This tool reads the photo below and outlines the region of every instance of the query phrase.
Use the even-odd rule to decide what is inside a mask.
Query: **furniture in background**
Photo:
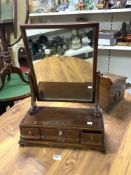
[[[7,1],[3,0],[0,3],[0,9],[1,7],[0,16],[0,35],[2,48],[1,53],[1,60],[3,57],[4,65],[3,69],[1,69],[0,74],[0,89],[2,89],[5,84],[6,76],[8,76],[8,80],[10,80],[12,72],[13,73],[17,73],[24,82],[28,83],[28,81],[23,75],[21,70],[17,67],[13,65],[10,51],[9,50],[9,46],[11,46],[17,43],[20,39],[21,38],[20,25],[23,24],[28,21],[29,9],[28,0],[20,1],[21,0],[16,0],[10,1],[12,0]]]
[[[112,108],[116,106],[120,101],[124,99],[124,97],[126,86],[126,80],[127,78],[123,76],[111,74],[105,74],[101,77],[100,84],[100,88],[99,103],[100,109],[101,107],[103,111],[108,112],[112,110]]]
[[[29,84],[28,84],[24,82],[19,78],[18,74],[12,74],[11,77],[11,81],[8,81],[7,76],[6,78],[4,87],[1,91],[0,89],[0,115],[5,112],[8,106],[12,107],[16,101],[23,99],[30,96],[30,89]]]
[[[10,47],[11,47],[18,42],[21,38],[20,25],[26,23],[28,20],[29,13],[28,0],[21,1],[19,0],[13,0],[4,1],[6,0],[1,0],[0,3],[0,37],[1,43],[0,48],[0,107],[1,109],[0,114],[1,114],[6,111],[7,105],[11,106],[13,105],[15,101],[22,99],[30,95],[30,89],[27,78],[26,74],[23,73],[19,67],[16,67],[13,63],[12,54],[11,56]]]

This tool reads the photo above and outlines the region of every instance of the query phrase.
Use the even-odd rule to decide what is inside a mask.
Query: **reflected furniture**
[[[99,25],[98,23],[81,22],[69,23],[59,24],[61,23],[22,25],[21,29],[30,69],[29,78],[31,90],[31,106],[29,110],[25,115],[20,125],[20,139],[19,143],[21,146],[30,145],[45,145],[47,146],[72,147],[88,148],[103,151],[105,150],[104,143],[104,126],[102,113],[99,109],[98,101],[99,97],[100,73],[96,71],[97,59],[97,55],[98,35]],[[83,46],[81,37],[84,33],[88,37],[88,32],[92,33],[92,39],[90,46],[92,49],[92,58],[85,57],[88,55],[88,48],[85,52],[85,56],[83,59],[83,55],[68,56],[63,54],[69,50],[76,51],[81,48],[77,48],[77,42],[73,42],[76,46],[74,50],[70,47],[70,42],[72,45],[72,31],[77,29],[77,41],[81,42],[81,47],[85,47],[85,41]],[[32,32],[38,33],[41,29],[44,35],[48,40],[48,42],[42,44],[43,52],[43,58],[35,60],[33,58],[32,51],[30,48],[30,42],[28,34]],[[85,103],[90,104],[88,108],[84,108],[62,107],[54,107],[46,106],[44,107],[37,105],[37,101],[59,102],[69,102],[73,104],[78,103],[78,104]],[[52,50],[52,39],[57,38],[63,38],[63,42],[67,44],[65,48],[65,52],[54,52],[54,47],[63,49],[63,45],[55,40]],[[89,45],[88,41],[86,45]]]

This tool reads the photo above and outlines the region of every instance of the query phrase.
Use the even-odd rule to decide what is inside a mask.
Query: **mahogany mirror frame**
[[[26,30],[33,29],[57,29],[62,28],[66,29],[75,28],[93,28],[93,40],[94,38],[93,46],[94,50],[93,59],[93,70],[92,75],[93,73],[93,79],[92,83],[93,83],[92,87],[93,87],[92,95],[92,99],[90,100],[81,100],[83,99],[73,100],[71,99],[65,100],[69,102],[81,102],[95,103],[96,99],[96,90],[97,68],[97,55],[98,41],[99,23],[93,22],[85,22],[85,21],[83,22],[65,23],[57,23],[33,24],[28,24],[22,25],[20,26],[23,40],[25,47],[27,56],[27,60],[30,68],[30,74],[32,78],[34,91],[37,99],[39,101],[59,101],[66,102],[62,99],[58,100],[57,99],[53,99],[47,100],[49,99],[41,100],[41,98],[39,96],[39,92],[37,82],[35,73],[29,48],[27,34],[26,35]]]

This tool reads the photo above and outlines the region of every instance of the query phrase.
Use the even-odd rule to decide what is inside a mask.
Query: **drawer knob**
[[[92,137],[90,137],[90,140],[93,141],[95,139]]]
[[[64,133],[61,131],[59,131],[58,134],[60,136]]]
[[[29,134],[30,136],[32,134],[30,129]]]

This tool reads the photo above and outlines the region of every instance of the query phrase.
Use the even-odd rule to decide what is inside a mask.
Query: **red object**
[[[131,34],[129,34],[125,36],[123,38],[124,43],[125,42],[131,42]]]
[[[25,66],[21,66],[20,68],[22,72],[28,72],[29,70],[29,68]]]

